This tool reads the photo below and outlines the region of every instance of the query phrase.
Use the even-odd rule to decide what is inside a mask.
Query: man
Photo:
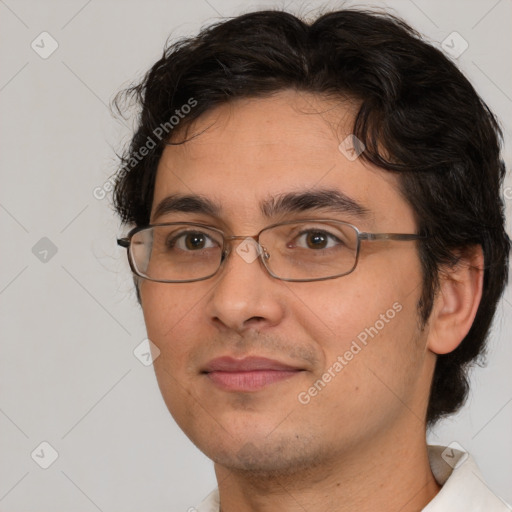
[[[472,458],[452,447],[427,447],[426,428],[461,407],[467,393],[466,367],[482,350],[507,277],[509,240],[505,232],[500,188],[505,172],[500,155],[500,131],[494,117],[466,79],[449,60],[396,18],[359,11],[338,11],[308,24],[285,12],[256,12],[208,28],[195,37],[170,46],[140,84],[127,91],[142,104],[141,119],[117,179],[114,200],[121,219],[135,227],[119,244],[127,247],[139,300],[156,357],[154,365],[161,392],[172,416],[195,445],[214,461],[218,487],[196,510],[212,512],[279,511],[501,511],[510,509],[486,487]]]

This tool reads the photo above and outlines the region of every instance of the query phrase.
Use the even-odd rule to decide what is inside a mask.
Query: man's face
[[[141,281],[141,301],[149,337],[162,351],[154,364],[158,382],[166,404],[180,427],[205,454],[222,466],[264,472],[284,473],[347,456],[390,435],[404,435],[422,428],[434,358],[425,348],[427,331],[419,330],[417,307],[422,285],[421,270],[415,242],[363,242],[355,271],[338,279],[312,282],[286,282],[270,277],[259,260],[249,263],[234,250],[241,241],[233,241],[232,252],[217,275],[204,281],[175,284]],[[192,127],[188,135],[200,134],[184,144],[165,147],[157,172],[151,223],[193,221],[221,229],[228,235],[254,235],[272,223],[297,219],[331,219],[349,222],[366,232],[416,233],[412,209],[398,192],[397,177],[357,160],[348,159],[337,147],[351,132],[353,109],[348,102],[335,104],[314,96],[286,91],[269,98],[238,101],[206,113]],[[306,194],[321,190],[337,191],[368,210],[366,215],[329,206],[265,216],[260,204],[291,194]],[[288,366],[290,371],[240,375],[207,371],[212,360],[222,357],[237,359],[260,356]],[[171,195],[201,196],[220,206],[216,214],[200,211],[171,211],[156,218],[155,211],[162,200]]]

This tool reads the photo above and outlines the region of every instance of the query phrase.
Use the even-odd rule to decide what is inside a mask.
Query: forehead
[[[158,166],[152,209],[152,222],[158,206],[165,197],[176,195],[194,195],[208,198],[220,206],[219,217],[224,216],[227,224],[235,219],[255,225],[265,213],[261,205],[268,202],[274,197],[317,190],[338,192],[353,200],[372,213],[392,217],[390,210],[395,209],[412,218],[412,212],[398,191],[397,177],[367,164],[346,151],[346,140],[350,137],[357,106],[349,100],[329,100],[310,94],[287,91],[269,97],[239,100],[216,108],[204,114],[188,128],[184,144],[166,146]]]

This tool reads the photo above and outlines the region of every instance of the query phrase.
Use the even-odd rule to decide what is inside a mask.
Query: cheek
[[[203,317],[200,313],[202,295],[197,293],[197,289],[184,285],[157,283],[146,281],[140,286],[142,308],[148,337],[161,351],[161,360],[165,362],[170,371],[175,371],[176,368],[184,369],[182,362],[187,352],[187,340],[200,329],[199,317]]]
[[[407,265],[403,262],[389,263],[382,268],[370,264],[369,258],[364,266],[358,267],[353,274],[331,281],[317,282],[314,287],[307,288],[305,284],[294,288],[297,298],[294,316],[311,339],[315,340],[318,349],[322,351],[326,369],[337,361],[338,356],[347,356],[343,359],[350,361],[350,366],[356,366],[351,361],[356,359],[373,367],[385,363],[392,373],[397,366],[410,368],[411,359],[417,357],[422,348],[410,341],[418,336],[418,319],[417,306],[422,287],[421,272],[414,260],[410,260]]]
[[[396,320],[398,316],[403,316],[402,311],[407,309],[409,315],[416,308],[417,296],[409,292],[400,290],[397,286],[382,281],[371,288],[367,287],[344,285],[340,278],[339,286],[318,285],[313,289],[294,289],[298,298],[297,307],[294,316],[311,338],[318,341],[319,346],[329,351],[346,349],[352,340],[359,338],[363,341],[369,334],[364,335],[369,331],[375,332],[375,327],[379,332],[388,330],[389,326],[397,324]]]
[[[347,288],[336,293],[299,293],[305,305],[300,313],[302,327],[315,342],[318,350],[322,352],[322,364],[301,390],[301,398],[310,400],[308,412],[311,418],[325,416],[327,410],[332,424],[325,427],[335,436],[340,435],[357,436],[363,423],[368,431],[378,432],[383,423],[390,422],[402,414],[404,410],[403,403],[410,403],[417,387],[423,361],[423,351],[417,337],[417,295],[395,288],[380,286],[369,295],[360,289],[353,291]],[[343,433],[337,431],[343,424]]]
[[[140,286],[141,301],[148,338],[159,348],[160,354],[154,361],[153,365],[160,391],[168,409],[179,425],[184,428],[184,418],[190,417],[189,405],[190,399],[189,392],[194,376],[187,368],[187,359],[190,349],[190,340],[192,335],[198,336],[199,326],[198,319],[201,297],[189,287],[146,281]]]

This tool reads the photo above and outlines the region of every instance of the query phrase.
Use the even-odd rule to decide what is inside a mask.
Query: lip
[[[276,360],[263,357],[249,356],[241,359],[237,359],[229,356],[224,356],[212,360],[201,370],[205,373],[217,371],[226,372],[245,372],[263,370],[287,371],[300,370],[300,368],[285,364]]]
[[[274,360],[268,358],[251,356],[239,359],[227,356],[213,359],[203,368],[202,373],[206,375],[210,381],[222,389],[229,391],[248,392],[260,390],[272,384],[288,379],[301,373],[304,369],[296,367]]]

